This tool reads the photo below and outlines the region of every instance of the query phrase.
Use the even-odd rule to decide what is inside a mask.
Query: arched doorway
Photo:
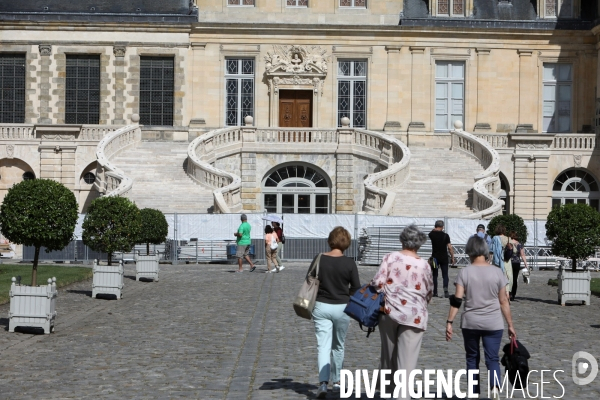
[[[313,165],[298,163],[278,165],[266,175],[262,183],[262,193],[263,207],[267,212],[278,213],[291,213],[306,214],[310,213],[325,214],[330,212],[331,194],[331,182],[325,173]]]
[[[587,204],[600,211],[600,192],[597,181],[590,173],[583,169],[571,169],[563,172],[557,177],[553,184],[552,201],[552,207],[564,204],[582,203]]]

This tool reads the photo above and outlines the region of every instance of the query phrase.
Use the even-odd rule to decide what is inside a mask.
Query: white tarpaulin
[[[343,226],[350,232],[353,238],[360,235],[363,228],[375,226],[404,226],[415,223],[427,232],[432,229],[437,218],[426,218],[357,214],[282,214],[285,236],[292,238],[326,238],[335,226]],[[174,214],[165,214],[169,227],[168,239],[188,240],[194,238],[201,240],[235,240],[234,234],[240,225],[240,214],[177,214],[177,222]],[[468,238],[476,232],[477,225],[481,223],[487,226],[488,220],[482,220],[445,218],[446,230],[454,244],[463,244],[467,242]],[[547,246],[545,224],[545,220],[525,220],[528,233],[527,246]],[[247,214],[248,220],[252,227],[251,235],[252,239],[259,239],[263,237],[266,221],[262,220],[263,214]],[[80,213],[75,232],[76,238],[80,240],[82,235],[82,225],[85,215]]]

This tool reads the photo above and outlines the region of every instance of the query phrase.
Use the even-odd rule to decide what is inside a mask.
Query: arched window
[[[87,172],[84,176],[84,178],[83,178],[86,184],[90,184],[90,185],[94,183],[96,178],[95,174],[91,172]]]
[[[280,213],[310,213],[325,214],[330,212],[330,200],[331,190],[329,182],[323,173],[319,171],[316,168],[306,165],[295,164],[291,165],[282,166],[268,174],[263,181],[263,205],[267,212]]]
[[[499,196],[499,199],[504,201],[504,205],[502,211],[503,215],[511,214],[510,213],[510,202],[509,191],[510,193],[508,182],[504,174],[500,173],[499,178],[500,178],[501,188]]]
[[[558,206],[562,204],[567,204],[580,203],[587,204],[598,210],[600,205],[600,193],[596,179],[583,169],[572,169],[564,172],[559,175],[554,182],[552,200],[552,206]]]
[[[34,173],[30,172],[25,172],[22,176],[23,180],[31,180],[35,179],[35,177]]]

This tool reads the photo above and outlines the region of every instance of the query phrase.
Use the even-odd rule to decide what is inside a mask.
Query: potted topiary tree
[[[108,254],[108,266],[101,266],[95,261],[94,266],[94,275],[92,296],[95,297],[99,294],[115,294],[118,299],[122,297],[123,279],[122,260],[117,267],[112,267],[112,254],[117,251],[124,252],[129,251],[134,245],[139,235],[141,227],[140,212],[137,206],[128,199],[123,197],[115,197],[109,196],[95,199],[90,205],[83,223],[83,242],[93,250]]]
[[[559,285],[558,290],[559,303],[563,305],[568,301],[582,301],[589,306],[590,300],[590,286],[591,276],[588,270],[577,272],[577,261],[586,259],[595,253],[596,248],[600,246],[600,213],[586,204],[566,204],[559,207],[554,207],[549,214],[546,223],[546,237],[552,241],[552,251],[554,255],[561,256],[571,260],[571,270],[567,271],[561,264],[559,268],[558,281]]]
[[[160,244],[165,242],[168,232],[168,224],[164,215],[161,211],[149,208],[145,208],[140,211],[141,219],[141,229],[138,244],[146,243],[146,255],[135,254],[136,268],[136,278],[138,281],[140,277],[151,278],[155,281],[159,281],[159,254],[150,255],[149,248],[149,244]]]
[[[52,180],[36,179],[22,181],[9,189],[0,208],[0,223],[2,233],[9,241],[35,247],[31,282],[31,286],[17,285],[14,277],[11,289],[9,331],[13,333],[16,326],[42,327],[45,333],[49,333],[53,330],[56,315],[55,308],[57,294],[56,279],[49,279],[47,285],[37,287],[37,272],[40,250],[45,246],[46,252],[63,249],[74,237],[73,233],[78,219],[78,206],[74,194],[62,184]]]

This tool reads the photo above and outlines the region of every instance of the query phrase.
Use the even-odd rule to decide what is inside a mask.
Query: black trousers
[[[442,273],[443,287],[444,291],[448,290],[449,279],[448,272],[448,263],[443,264],[439,262],[439,267],[432,270],[433,276],[433,280],[434,284],[433,291],[434,295],[438,293],[438,272],[441,268]]]
[[[513,282],[510,297],[513,298],[516,296],[518,283],[519,279],[520,266],[520,262],[518,263],[510,263],[512,264],[513,278]]]

